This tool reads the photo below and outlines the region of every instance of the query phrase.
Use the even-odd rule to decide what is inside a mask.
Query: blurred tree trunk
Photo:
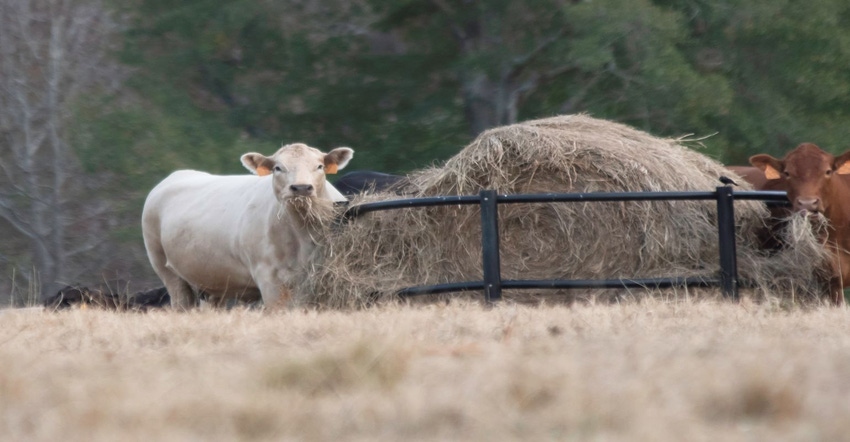
[[[80,171],[75,156],[67,140],[70,108],[81,95],[106,84],[114,72],[102,67],[109,37],[116,27],[99,1],[69,0],[18,0],[0,3],[0,136],[2,157],[0,183],[0,217],[29,243],[29,265],[16,260],[21,268],[19,274],[36,276],[37,280],[29,283],[40,285],[42,294],[52,290],[56,284],[69,282],[68,262],[74,255],[96,247],[97,239],[77,237],[69,239],[67,229],[82,219],[81,204],[75,204],[74,198],[84,190],[84,180],[71,178]]]
[[[447,18],[451,33],[458,46],[460,58],[470,60],[486,60],[486,63],[468,63],[459,73],[461,91],[464,103],[464,108],[471,135],[475,136],[486,129],[517,122],[520,106],[524,97],[536,91],[543,82],[570,71],[568,66],[545,72],[525,72],[527,68],[553,44],[566,34],[566,26],[550,29],[549,34],[536,37],[533,46],[524,53],[510,53],[506,46],[503,14],[515,12],[504,6],[491,9],[471,2],[462,2],[454,6],[443,0],[429,0],[434,7]],[[556,7],[550,15],[555,16],[559,14]]]

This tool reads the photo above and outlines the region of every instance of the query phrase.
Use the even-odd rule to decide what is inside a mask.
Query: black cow
[[[44,307],[53,310],[67,309],[75,305],[91,305],[111,309],[117,309],[120,304],[120,300],[116,294],[105,292],[99,289],[92,289],[82,286],[66,286],[61,289],[56,294],[45,299],[43,303]]]
[[[395,175],[372,171],[351,171],[341,176],[333,185],[338,190],[348,198],[364,193],[383,191],[394,191],[398,193],[407,180],[406,176]]]
[[[146,311],[152,308],[163,308],[170,305],[170,296],[164,287],[140,292],[130,295],[116,293],[109,289],[97,288],[90,288],[82,286],[66,286],[58,291],[55,295],[49,297],[43,301],[44,307],[51,310],[60,310],[70,308],[76,305],[86,305],[111,310],[133,310]]]
[[[170,306],[170,296],[165,287],[158,288],[136,293],[128,297],[127,304],[129,309],[141,310],[145,311],[152,308],[165,308]]]

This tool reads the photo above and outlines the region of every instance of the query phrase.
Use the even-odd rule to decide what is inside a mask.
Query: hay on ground
[[[558,192],[669,191],[713,191],[719,184],[719,175],[735,176],[719,163],[676,140],[658,138],[625,125],[577,114],[532,121],[488,130],[443,165],[412,173],[405,196],[474,195],[484,188],[507,194]],[[713,275],[719,270],[716,204],[712,201],[670,201],[656,202],[524,204],[500,205],[501,266],[504,279],[589,279]],[[368,213],[343,226],[330,230],[309,275],[297,290],[300,301],[334,308],[355,307],[370,300],[390,298],[403,287],[481,279],[480,211],[476,206],[453,206]],[[768,257],[758,250],[757,232],[769,214],[761,202],[739,201],[735,203],[740,276],[756,284],[758,296],[794,293],[797,298],[817,295],[821,289],[814,271],[823,257],[815,236],[799,232],[795,241],[804,245]],[[394,193],[379,193],[356,199],[353,204],[400,197]],[[569,291],[566,299],[582,293]],[[750,188],[740,179],[741,189]]]

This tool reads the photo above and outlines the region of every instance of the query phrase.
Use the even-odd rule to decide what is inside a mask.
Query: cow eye
[[[282,168],[280,166],[276,165],[273,170],[276,172],[282,172]]]
[[[833,171],[831,169],[827,169],[826,171],[826,175],[829,176],[831,175]]]
[[[325,165],[322,164],[318,165],[317,170],[323,170],[324,166]]]

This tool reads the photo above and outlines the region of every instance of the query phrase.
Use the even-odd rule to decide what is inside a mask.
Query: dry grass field
[[[850,440],[850,309],[828,307],[784,308],[768,303],[649,299],[615,304],[582,304],[533,307],[504,303],[490,310],[475,302],[406,306],[393,305],[351,312],[302,310],[268,313],[254,310],[124,313],[88,309],[52,313],[32,310],[0,311],[0,441],[231,440],[606,440],[696,441],[773,440]]]

